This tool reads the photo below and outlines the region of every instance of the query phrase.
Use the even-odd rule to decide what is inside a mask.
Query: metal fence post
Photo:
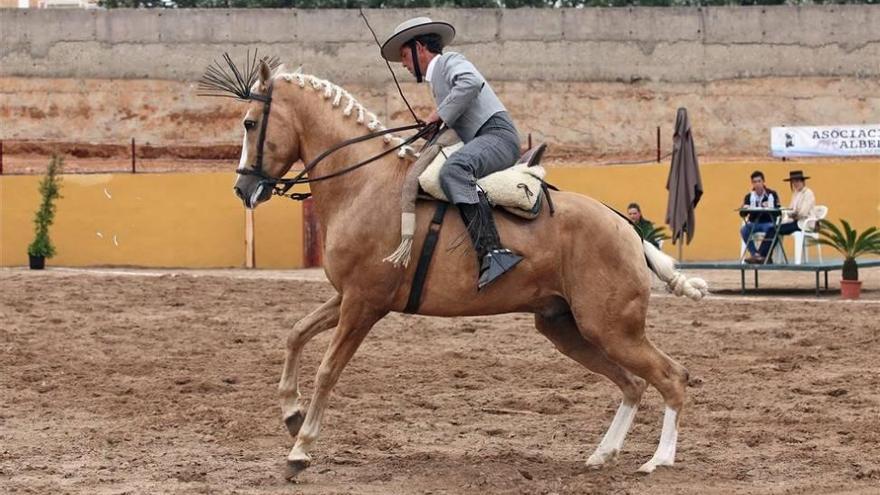
[[[657,126],[656,132],[657,148],[657,162],[660,163],[661,161],[661,135],[660,126]]]
[[[135,139],[133,136],[131,139],[131,173],[134,174],[136,173],[136,150]]]

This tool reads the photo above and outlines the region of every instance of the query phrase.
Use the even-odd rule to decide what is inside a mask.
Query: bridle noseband
[[[260,178],[260,185],[271,186],[273,195],[284,196],[296,200],[304,200],[312,195],[308,193],[287,193],[291,188],[298,184],[305,184],[325,180],[343,175],[379,159],[410,144],[420,138],[431,135],[439,128],[439,123],[426,124],[422,122],[394,128],[371,132],[365,135],[343,141],[326,150],[305,165],[304,169],[291,179],[275,178],[268,175],[263,171],[263,153],[274,85],[270,84],[265,95],[251,93],[249,99],[263,102],[263,111],[258,139],[256,160],[253,168],[236,168],[236,174],[256,176]],[[333,173],[324,176],[311,178],[306,176],[318,163],[331,154],[345,147],[388,134],[413,129],[420,129],[414,135],[404,140],[399,144],[367,159]]]

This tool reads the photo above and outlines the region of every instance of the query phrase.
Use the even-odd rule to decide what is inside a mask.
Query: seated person
[[[790,182],[790,187],[793,193],[789,207],[790,212],[785,212],[780,226],[777,232],[773,233],[769,233],[760,247],[759,252],[765,256],[770,248],[770,244],[774,235],[789,235],[796,231],[802,230],[798,221],[808,218],[815,205],[815,196],[811,189],[806,186],[805,181],[810,178],[804,175],[802,170],[795,170],[790,172],[789,178],[783,180]]]
[[[642,238],[646,238],[653,231],[654,227],[653,223],[643,217],[639,204],[633,202],[628,205],[627,210],[627,215],[630,221],[636,228]],[[659,248],[659,245],[655,239],[646,239],[654,245]]]
[[[802,170],[790,171],[790,177],[783,181],[789,181],[792,192],[792,196],[789,208],[792,212],[786,212],[779,230],[779,235],[787,235],[802,229],[799,225],[800,221],[808,218],[816,203],[814,194],[812,190],[806,186],[806,179],[811,178],[804,175]]]
[[[762,263],[768,253],[760,253],[754,244],[749,238],[751,234],[760,232],[766,234],[774,229],[774,216],[767,212],[750,212],[740,231],[742,239],[746,244],[750,257],[745,259],[748,263]],[[765,186],[765,179],[762,171],[755,171],[750,175],[752,190],[744,196],[743,208],[779,208],[779,197],[777,193]],[[743,212],[741,216],[745,217],[747,213]]]

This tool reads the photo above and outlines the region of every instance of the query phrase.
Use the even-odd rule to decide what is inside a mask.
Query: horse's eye
[[[246,120],[245,119],[244,124],[245,129],[249,131],[255,128],[256,124],[256,121],[252,120]]]

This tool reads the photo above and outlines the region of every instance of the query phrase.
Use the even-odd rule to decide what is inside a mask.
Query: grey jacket
[[[437,113],[448,126],[455,130],[465,143],[472,140],[482,125],[493,115],[506,109],[479,71],[461,54],[454,52],[446,52],[439,56],[433,69],[431,87],[437,107]]]

